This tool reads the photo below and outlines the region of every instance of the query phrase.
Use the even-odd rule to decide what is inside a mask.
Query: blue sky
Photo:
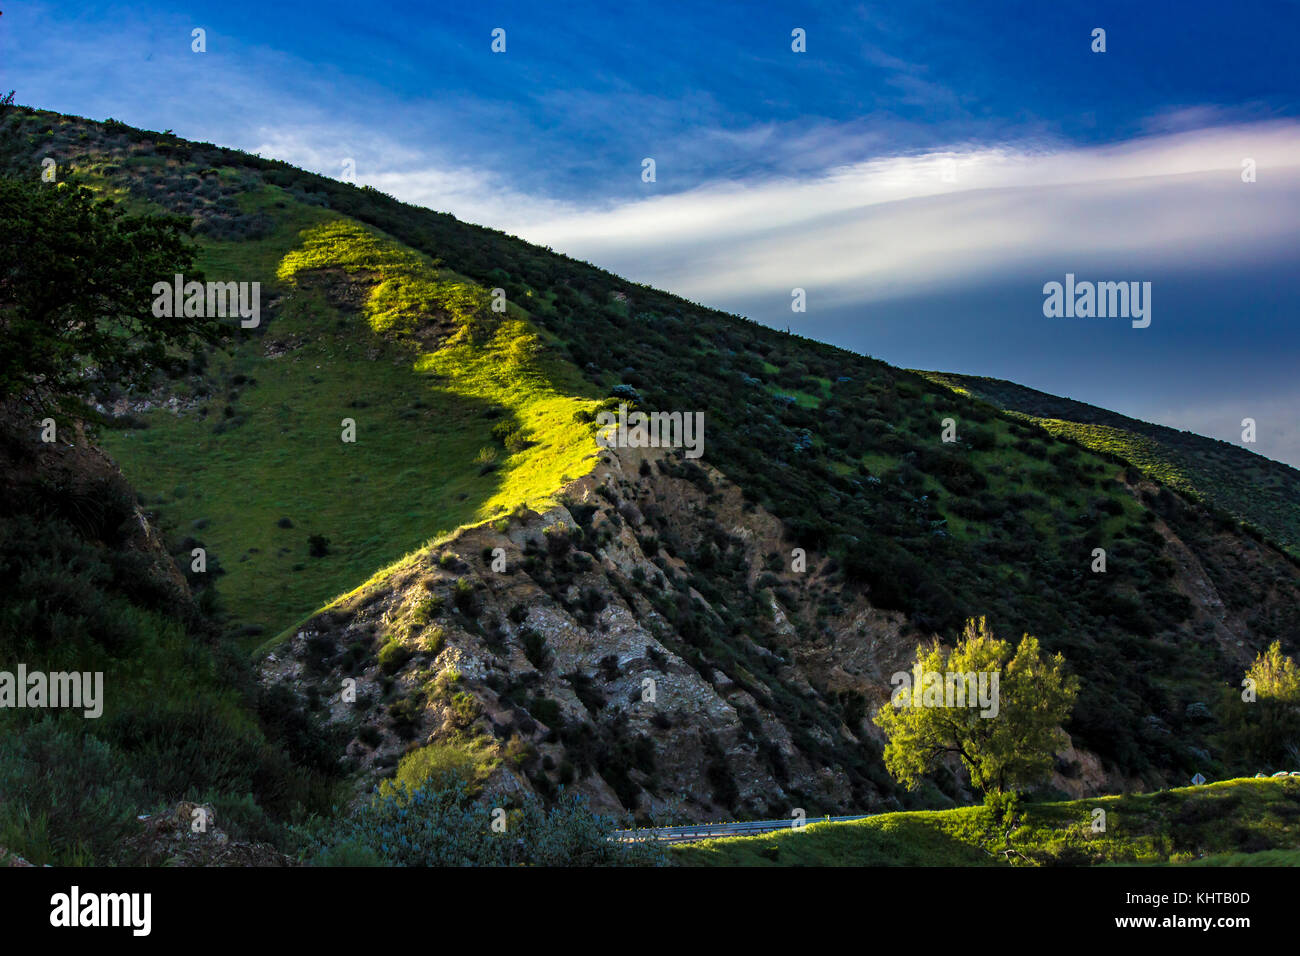
[[[900,364],[997,376],[1235,442],[1244,416],[1258,420],[1258,452],[1300,465],[1297,302],[1300,240],[1300,7],[1296,3],[720,4],[543,4],[251,3],[86,4],[0,3],[0,84],[25,103],[246,148],[337,177],[352,158],[359,182],[508,231],[692,298]],[[1041,286],[1070,272],[1087,279],[1153,282],[1153,321],[1145,330],[1116,319],[1045,319]],[[806,289],[808,312],[790,312],[790,289]],[[190,31],[207,30],[207,53],[192,53]],[[793,27],[806,30],[807,53],[790,51]],[[506,53],[491,53],[491,30],[506,29]],[[1095,27],[1106,29],[1106,53],[1091,52]],[[1242,183],[1241,162],[1256,160],[1257,181]],[[656,160],[656,182],[641,180],[645,157]]]

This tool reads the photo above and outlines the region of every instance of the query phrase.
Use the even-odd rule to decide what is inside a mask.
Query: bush
[[[544,637],[538,632],[530,628],[523,628],[520,633],[526,657],[536,670],[545,671],[550,667],[552,659]]]
[[[236,728],[213,704],[203,701],[181,707],[168,707],[153,703],[144,703],[107,718],[101,732],[135,774],[149,779],[151,787],[166,799],[198,798],[208,790],[247,791],[253,788],[253,770],[260,761],[261,742],[244,728]],[[272,721],[284,714],[269,708],[267,714]],[[274,691],[268,691],[264,701],[274,696]]]
[[[582,795],[565,794],[549,809],[530,794],[517,809],[506,810],[506,797],[494,794],[482,802],[474,802],[468,785],[449,773],[440,784],[431,780],[411,790],[394,788],[375,797],[318,847],[311,861],[316,865],[331,865],[342,859],[379,860],[396,866],[586,866],[661,865],[666,862],[666,850],[654,842],[627,844],[611,842],[607,836],[623,823],[594,813]],[[500,833],[492,824],[504,814],[505,828]]]
[[[479,474],[484,475],[494,471],[497,467],[497,463],[498,453],[495,449],[488,446],[483,446],[474,458],[474,464],[479,465]]]
[[[553,524],[544,529],[544,536],[549,554],[553,557],[562,557],[570,550],[572,543],[568,527],[561,524]]]
[[[318,867],[381,867],[386,865],[384,859],[376,849],[353,840],[349,840],[326,847],[321,848],[310,864]]]
[[[7,729],[0,755],[0,844],[36,864],[80,865],[113,863],[117,845],[135,827],[135,817],[143,808],[145,793],[140,781],[122,772],[123,759],[110,745],[87,734],[70,730],[48,717],[18,733]]]
[[[558,702],[552,699],[538,696],[531,699],[528,704],[528,711],[536,720],[550,728],[557,729],[563,720]]]
[[[390,639],[381,649],[378,655],[378,662],[383,673],[390,675],[397,673],[410,659],[412,655],[411,651],[398,641]]]
[[[416,726],[423,715],[426,702],[422,693],[417,691],[405,697],[400,698],[390,704],[388,708],[388,714],[392,720],[395,731],[405,739],[410,739],[414,734]]]
[[[429,595],[416,601],[411,611],[410,620],[416,627],[422,627],[428,624],[432,618],[441,609],[443,601],[440,597]]]
[[[468,617],[476,617],[480,610],[477,594],[472,582],[465,578],[459,578],[452,587],[453,599],[458,609]]]
[[[392,799],[400,803],[422,788],[430,787],[437,789],[451,787],[462,788],[472,795],[477,793],[499,761],[494,743],[489,739],[461,737],[453,740],[433,743],[412,751],[402,758],[392,779],[381,782],[378,793],[383,798]]]

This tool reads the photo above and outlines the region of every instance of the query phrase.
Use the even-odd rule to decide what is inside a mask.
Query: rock
[[[16,854],[12,853],[2,846],[0,846],[0,867],[24,867],[31,868],[35,866]]]
[[[141,832],[125,840],[122,848],[126,859],[140,865],[201,866],[292,866],[294,861],[267,844],[231,840],[225,832],[217,827],[216,810],[210,805],[182,801],[169,811],[143,818]]]

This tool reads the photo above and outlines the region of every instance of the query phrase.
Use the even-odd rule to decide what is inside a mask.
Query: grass
[[[1153,439],[1117,427],[1026,416],[1027,420],[1035,421],[1051,434],[1066,437],[1085,447],[1119,457],[1131,463],[1156,480],[1181,490],[1198,493],[1194,483],[1175,461],[1166,456],[1161,445]]]
[[[855,822],[811,824],[801,832],[783,831],[769,835],[702,841],[673,848],[678,864],[696,866],[911,866],[1159,864],[1238,865],[1294,865],[1300,856],[1300,780],[1244,778],[1194,788],[1024,805],[1022,823],[1008,841],[990,823],[984,807],[884,814]],[[1106,811],[1106,832],[1093,832],[1094,809]]]
[[[289,294],[262,337],[247,337],[229,352],[215,354],[208,372],[222,387],[205,416],[147,412],[148,429],[104,433],[101,441],[154,508],[177,530],[195,535],[221,563],[221,594],[236,619],[263,634],[279,632],[441,531],[490,518],[524,504],[543,506],[565,481],[585,473],[597,448],[590,426],[573,420],[576,412],[595,407],[593,390],[552,354],[528,319],[509,314],[495,323],[482,310],[489,294],[373,230],[285,199],[271,186],[251,201],[279,213],[283,220],[268,239],[205,245],[205,266],[213,275],[270,277]],[[322,289],[302,279],[323,268],[357,274],[369,288],[361,316],[346,315],[331,305]],[[481,448],[494,446],[493,427],[504,420],[533,444],[498,458],[492,471],[474,464]],[[410,337],[439,314],[460,330],[427,350]],[[329,538],[329,554],[311,558],[307,540],[315,534]],[[267,343],[299,343],[281,357],[267,355]],[[343,419],[355,421],[356,442],[341,441]]]

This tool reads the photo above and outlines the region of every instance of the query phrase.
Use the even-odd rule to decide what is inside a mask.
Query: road
[[[723,837],[748,836],[795,828],[802,822],[794,818],[773,820],[721,823],[710,823],[616,831],[611,835],[611,839],[621,842],[639,842],[653,839],[665,842],[685,842]],[[807,818],[806,823],[843,822],[865,819],[867,815]]]
[[[792,819],[771,820],[724,823],[705,823],[677,826],[615,831],[609,838],[619,842],[640,842],[654,839],[669,843],[694,841],[724,837],[750,836],[795,828],[799,821]],[[841,822],[865,819],[868,815],[807,818],[806,823]],[[1270,775],[1274,777],[1300,777],[1300,771],[1282,771]],[[1258,773],[1255,777],[1265,777],[1265,773]]]

